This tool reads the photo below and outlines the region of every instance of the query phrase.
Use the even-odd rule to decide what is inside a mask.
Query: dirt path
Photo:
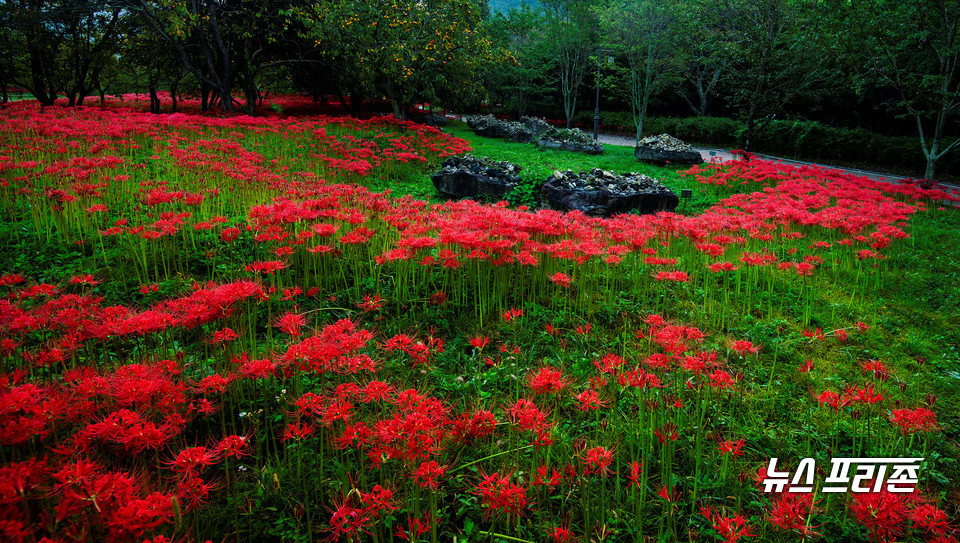
[[[834,169],[869,178],[873,180],[893,182],[902,182],[911,178],[890,174],[865,170],[786,159],[762,154],[753,154],[758,158],[765,160],[783,163],[794,166],[819,166],[825,168]],[[717,161],[723,162],[742,160],[742,156],[733,154],[729,150],[700,147],[695,147],[706,162]],[[608,145],[635,147],[635,138],[604,134],[600,134],[599,139],[600,143]]]

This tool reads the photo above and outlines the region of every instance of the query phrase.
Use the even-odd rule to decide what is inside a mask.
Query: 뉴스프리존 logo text
[[[821,493],[839,493],[851,491],[857,493],[886,491],[900,493],[912,493],[918,483],[920,464],[924,458],[832,458],[829,476],[824,480]],[[814,477],[816,470],[816,464],[813,458],[804,458],[799,464],[791,479],[790,471],[777,471],[778,458],[774,457],[770,459],[763,482],[764,492],[777,492],[808,493],[814,491]]]

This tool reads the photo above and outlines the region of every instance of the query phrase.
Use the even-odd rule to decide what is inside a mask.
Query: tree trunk
[[[210,88],[209,84],[201,80],[200,84],[201,100],[201,111],[205,112],[209,109]]]
[[[171,82],[169,94],[171,99],[171,112],[176,113],[178,108],[178,96],[177,98],[179,82],[177,79]]]
[[[161,105],[160,100],[158,96],[155,84],[150,83],[149,88],[150,112],[154,114],[159,114]]]

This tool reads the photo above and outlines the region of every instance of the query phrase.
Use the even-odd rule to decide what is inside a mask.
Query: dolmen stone
[[[638,173],[617,174],[599,169],[593,169],[588,172],[555,171],[543,186],[540,193],[540,201],[544,207],[557,210],[568,211],[578,210],[589,216],[608,217],[617,214],[635,211],[644,214],[675,210],[679,202],[677,195],[654,178]]]
[[[661,134],[656,136],[650,136],[640,139],[635,149],[635,157],[642,162],[663,165],[667,163],[684,165],[691,164],[699,164],[704,162],[702,156],[690,145],[668,134]]]
[[[501,139],[505,139],[512,142],[525,143],[534,142],[534,137],[533,132],[522,123],[518,122],[501,120],[496,118],[491,114],[483,115],[470,116],[466,119],[468,127],[476,134],[486,137]]]
[[[430,113],[425,116],[424,120],[424,124],[434,127],[438,128],[445,127],[448,121],[445,115],[438,113]]]
[[[519,120],[531,131],[535,138],[539,139],[543,135],[554,128],[542,118],[526,116],[524,116]]]
[[[499,201],[505,198],[506,194],[522,181],[519,174],[521,167],[505,161],[495,161],[486,157],[478,158],[466,153],[463,157],[452,156],[446,159],[438,172],[431,176],[431,180],[438,191],[445,196],[458,199],[467,198]]]
[[[604,151],[602,144],[596,143],[590,135],[584,133],[577,128],[571,129],[556,129],[552,128],[537,139],[537,145],[541,148],[554,149],[594,155],[602,154]]]

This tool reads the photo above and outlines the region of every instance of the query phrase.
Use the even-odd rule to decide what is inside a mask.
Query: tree
[[[680,14],[675,3],[659,0],[617,0],[600,13],[601,28],[612,50],[627,61],[629,73],[630,102],[636,128],[636,141],[642,137],[644,121],[651,96],[679,80],[681,68],[684,64],[683,52],[680,48]]]
[[[541,0],[547,18],[547,44],[554,61],[556,78],[560,86],[567,128],[571,127],[577,103],[578,92],[591,65],[590,56],[595,49],[597,25],[592,3],[584,0]]]
[[[960,138],[945,147],[943,141],[950,118],[960,110],[960,71],[957,66],[960,59],[960,0],[917,0],[909,2],[899,2],[887,0],[866,0],[857,4],[856,9],[837,11],[856,23],[853,43],[863,68],[861,85],[876,85],[894,90],[898,99],[890,105],[915,121],[926,164],[924,178],[933,183],[938,160],[960,143]]]
[[[788,103],[800,96],[809,96],[827,92],[827,83],[832,74],[827,68],[827,60],[836,56],[830,45],[837,42],[821,26],[813,6],[786,0],[738,0],[733,6],[735,21],[733,30],[738,38],[730,43],[727,53],[731,59],[729,78],[729,94],[731,102],[741,110],[746,127],[745,149],[750,150],[755,146],[759,134]]]
[[[544,88],[542,71],[546,60],[544,53],[544,36],[541,30],[544,25],[542,12],[532,9],[525,3],[518,8],[512,9],[506,14],[498,13],[488,21],[491,36],[496,44],[508,51],[512,59],[493,65],[486,79],[488,91],[501,90],[515,101],[518,118],[524,116],[531,96],[539,94]]]
[[[731,24],[736,18],[724,0],[698,0],[685,5],[681,9],[679,36],[679,47],[687,53],[687,57],[681,79],[676,86],[678,93],[696,116],[706,116],[710,115],[714,97],[729,66],[728,52],[736,37]]]
[[[406,119],[409,108],[418,101],[445,98],[446,102],[464,103],[484,91],[476,82],[476,76],[482,66],[492,60],[491,42],[480,27],[481,7],[473,0],[324,0],[308,8],[292,9],[289,13],[300,20],[305,28],[304,37],[311,37],[318,42],[342,73],[351,75],[354,83],[367,92],[377,91],[388,98],[397,117]]]

